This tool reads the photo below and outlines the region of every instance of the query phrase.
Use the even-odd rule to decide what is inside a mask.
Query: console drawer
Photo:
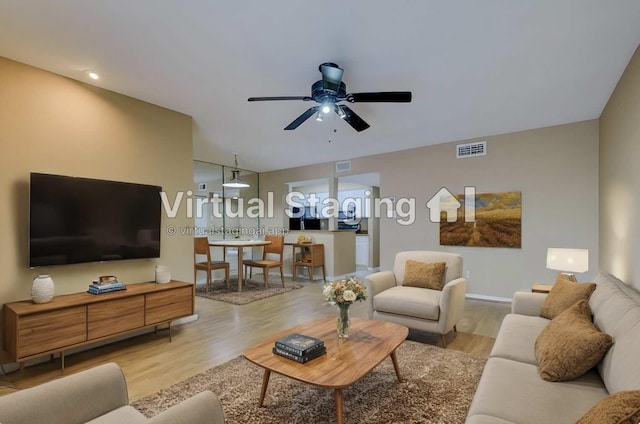
[[[130,297],[116,300],[112,300],[88,305],[88,339],[90,340],[116,334],[144,326],[144,295]]]
[[[18,321],[17,332],[17,356],[21,358],[40,353],[61,348],[86,341],[87,333],[86,306],[78,306],[48,312],[44,312],[26,316]]]
[[[145,324],[148,325],[187,316],[193,314],[193,287],[184,287],[175,289],[167,290],[146,294],[145,317]]]

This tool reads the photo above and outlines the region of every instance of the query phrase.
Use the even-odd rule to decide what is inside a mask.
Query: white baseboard
[[[476,294],[466,294],[466,298],[470,299],[481,300],[496,302],[503,303],[510,303],[512,302],[512,298],[501,297],[491,296]]]

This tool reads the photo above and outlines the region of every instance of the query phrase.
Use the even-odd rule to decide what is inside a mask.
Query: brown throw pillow
[[[574,304],[581,300],[588,300],[596,287],[596,283],[576,283],[559,277],[544,300],[541,309],[540,316],[545,318],[552,319]]]
[[[576,424],[636,424],[640,423],[640,390],[623,391],[612,394],[604,398],[590,409]]]
[[[426,263],[413,260],[407,260],[405,264],[405,271],[402,285],[407,286],[433,289],[437,290],[441,290],[446,269],[446,262],[430,263]]]
[[[536,338],[535,345],[535,356],[538,361],[539,373],[542,379],[548,381],[562,381],[571,380],[582,375],[595,366],[604,356],[613,343],[612,337],[599,331],[597,327],[591,321],[591,310],[586,300],[582,300],[563,312],[551,321]]]

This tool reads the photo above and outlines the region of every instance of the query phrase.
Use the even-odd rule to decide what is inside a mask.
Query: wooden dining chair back
[[[225,271],[225,278],[227,289],[230,289],[230,284],[229,280],[230,268],[229,263],[225,261],[212,261],[208,237],[194,237],[194,283],[197,282],[197,270],[206,271],[207,275],[205,293],[208,293],[209,287],[212,281],[211,274],[212,271],[222,269]],[[198,261],[198,255],[203,255],[206,257],[206,261]]]
[[[253,267],[263,268],[265,288],[269,287],[268,286],[269,271],[273,268],[279,268],[280,272],[281,280],[283,287],[285,286],[283,275],[283,262],[284,240],[284,236],[275,236],[267,235],[264,240],[270,242],[270,244],[264,246],[262,258],[261,260],[247,260],[243,261],[244,269],[249,268],[249,278],[252,278],[252,271]]]

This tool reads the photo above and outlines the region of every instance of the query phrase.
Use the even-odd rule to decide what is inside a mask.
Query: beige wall
[[[591,252],[589,273],[578,276],[579,280],[590,279],[597,271],[598,254],[598,120],[583,122],[483,138],[487,143],[487,156],[464,159],[455,159],[455,142],[398,152],[353,159],[351,174],[380,172],[380,196],[411,197],[416,199],[416,222],[405,227],[388,218],[380,219],[380,251],[381,267],[386,270],[391,267],[395,253],[404,250],[425,249],[457,252],[463,256],[465,272],[470,271],[469,293],[497,297],[511,297],[515,290],[528,290],[533,282],[552,282],[557,272],[546,269],[546,248],[551,247],[586,248]],[[522,191],[522,249],[462,247],[439,246],[439,225],[430,222],[425,202],[441,188],[446,187],[456,193],[462,193],[465,186],[475,186],[478,192]],[[274,210],[282,211],[288,182],[326,177],[334,175],[334,163],[262,173],[260,177],[261,198],[272,190],[277,203]],[[283,216],[277,213],[275,218],[262,221],[267,226],[286,226]]]
[[[637,161],[640,156],[640,48],[638,48],[617,85],[600,119],[600,268],[615,275],[627,283],[640,289],[640,223],[640,167]]]
[[[0,200],[0,303],[30,298],[31,280],[39,273],[50,273],[55,282],[55,293],[60,294],[84,291],[91,280],[100,275],[114,274],[127,283],[154,280],[154,264],[168,264],[174,278],[192,282],[192,242],[190,237],[168,236],[164,230],[168,224],[181,226],[193,224],[182,212],[177,219],[170,220],[163,216],[163,233],[161,237],[161,258],[73,265],[33,269],[28,269],[28,212],[30,172],[38,172],[161,185],[172,200],[177,190],[192,188],[192,119],[188,116],[12,61],[0,57]]]

